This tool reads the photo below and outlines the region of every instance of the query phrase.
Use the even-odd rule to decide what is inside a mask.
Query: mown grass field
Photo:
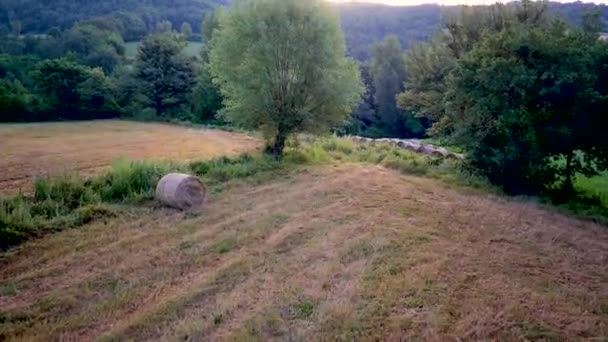
[[[134,60],[137,54],[137,50],[141,42],[125,42],[126,49],[125,53],[127,60]],[[203,43],[199,42],[191,42],[189,41],[187,46],[185,50],[186,54],[190,56],[199,56],[203,46]]]
[[[62,340],[313,341],[603,341],[608,335],[608,230],[603,226],[561,214],[554,208],[527,201],[510,199],[461,185],[470,183],[454,174],[449,163],[383,147],[357,145],[342,139],[328,139],[289,148],[283,163],[254,156],[237,161],[190,165],[193,171],[198,168],[212,188],[210,201],[199,216],[157,207],[154,203],[123,204],[115,215],[98,218],[88,224],[30,240],[0,255],[0,340],[35,341]],[[228,136],[234,146],[241,135]],[[190,131],[181,128],[180,136]]]
[[[67,122],[30,124],[0,124],[0,139],[2,146],[0,153],[0,193],[14,193],[20,189],[26,192],[31,190],[31,184],[36,177],[73,171],[90,174],[104,170],[113,162],[120,158],[132,160],[155,159],[187,161],[192,159],[211,158],[223,155],[234,155],[259,149],[262,145],[260,140],[243,134],[213,130],[189,128],[163,124],[130,122],[117,120],[105,121]]]

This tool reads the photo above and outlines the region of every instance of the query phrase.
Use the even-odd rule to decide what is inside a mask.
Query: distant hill
[[[407,48],[410,43],[416,41],[424,41],[434,34],[442,22],[442,16],[458,12],[458,6],[425,5],[400,7],[365,3],[346,3],[339,6],[345,36],[350,54],[360,60],[366,60],[370,57],[372,45],[388,35],[396,35],[400,40],[403,47]],[[600,11],[604,24],[604,28],[608,27],[608,6],[582,2],[566,3],[551,2],[548,6],[550,13],[562,18],[567,22],[574,25],[580,25],[584,14],[596,10]]]
[[[169,20],[177,29],[185,22],[189,23],[195,33],[200,33],[200,24],[205,13],[215,7],[228,4],[231,0],[37,0],[1,0],[0,5],[0,33],[13,31],[17,29],[22,33],[45,33],[54,26],[60,29],[69,28],[75,21],[90,20],[103,21],[103,25],[110,25],[121,33],[127,41],[138,40],[153,29],[163,20]],[[369,60],[371,46],[388,35],[397,35],[405,49],[411,42],[427,40],[441,24],[442,15],[457,11],[457,7],[452,6],[426,5],[400,7],[361,3],[348,3],[338,5],[349,53],[359,60]],[[599,9],[605,22],[608,22],[608,6],[576,2],[574,3],[549,3],[549,10],[572,24],[580,24],[583,13]]]
[[[400,7],[363,3],[341,4],[339,10],[349,53],[360,61],[370,58],[371,46],[389,35],[397,35],[405,48],[411,41],[425,41],[434,33],[441,23],[442,12],[447,8],[437,5],[427,5]]]
[[[228,4],[229,0],[0,0],[0,31],[9,31],[13,29],[11,22],[20,21],[21,33],[44,33],[54,27],[61,29],[66,29],[70,27],[76,22],[100,17],[113,20],[123,34],[127,32],[127,40],[138,39],[147,32],[154,29],[159,22],[167,20],[173,23],[174,27],[179,28],[184,21],[190,23],[195,33],[200,32],[201,21],[207,11],[212,10],[215,6]]]

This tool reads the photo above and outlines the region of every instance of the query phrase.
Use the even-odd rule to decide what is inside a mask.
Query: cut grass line
[[[177,290],[169,296],[155,301],[154,305],[145,308],[141,308],[136,312],[120,321],[120,323],[109,332],[100,338],[101,341],[108,341],[123,340],[136,336],[144,331],[151,326],[161,324],[167,317],[175,317],[189,302],[196,301],[198,297],[203,297],[210,296],[218,292],[228,291],[235,285],[237,280],[240,279],[250,273],[253,266],[242,256],[237,256],[227,260],[212,274],[204,274],[193,280],[188,285]]]

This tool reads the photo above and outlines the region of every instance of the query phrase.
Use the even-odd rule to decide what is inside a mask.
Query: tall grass
[[[115,215],[119,204],[137,204],[153,199],[156,185],[163,175],[173,172],[183,172],[198,175],[214,190],[220,190],[223,183],[236,179],[251,179],[258,182],[270,177],[274,172],[286,170],[287,165],[264,155],[243,155],[235,158],[223,157],[208,161],[199,161],[188,163],[175,163],[154,161],[132,162],[123,159],[115,162],[109,171],[101,175],[88,178],[73,174],[56,176],[37,179],[34,184],[34,192],[30,195],[19,194],[9,198],[0,198],[0,249],[6,249],[32,237],[38,236],[51,232],[82,225],[98,217]]]

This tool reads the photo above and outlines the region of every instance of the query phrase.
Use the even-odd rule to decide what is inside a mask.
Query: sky
[[[334,2],[360,2],[379,3],[391,5],[415,5],[433,3],[437,3],[443,5],[450,5],[467,4],[471,5],[480,4],[487,5],[492,4],[496,2],[496,0],[492,1],[488,0],[362,0],[328,0]],[[605,4],[608,3],[608,0],[602,0],[598,1],[582,1],[587,2],[601,3]],[[557,2],[574,2],[572,1],[562,1]]]

